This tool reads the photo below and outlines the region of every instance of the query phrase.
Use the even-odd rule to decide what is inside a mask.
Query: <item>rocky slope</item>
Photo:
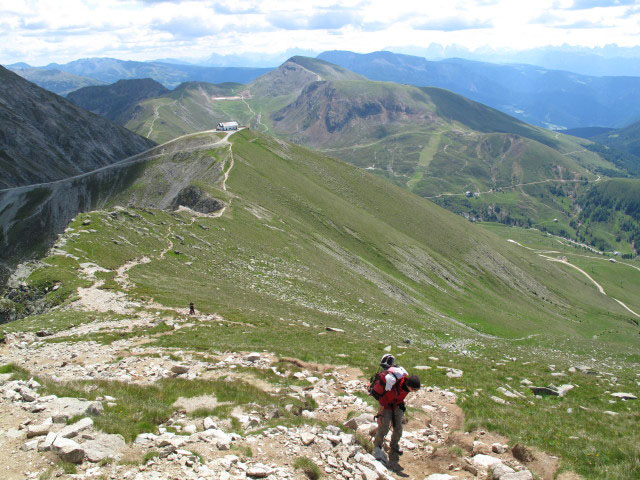
[[[228,419],[215,416],[198,417],[193,414],[203,406],[220,404],[215,395],[176,399],[174,412],[156,431],[141,432],[129,446],[122,435],[102,431],[104,411],[115,408],[127,399],[104,395],[87,400],[48,394],[47,387],[34,380],[11,380],[9,375],[0,375],[0,411],[6,420],[1,424],[0,441],[11,464],[5,471],[6,480],[49,474],[69,478],[54,460],[65,460],[81,478],[100,476],[148,480],[165,477],[207,480],[268,478],[274,480],[309,478],[294,460],[302,457],[331,479],[393,480],[398,478],[435,479],[471,479],[491,471],[495,480],[533,480],[531,470],[547,479],[557,467],[556,461],[540,453],[546,464],[520,457],[518,449],[504,444],[505,439],[481,430],[466,434],[453,433],[463,421],[455,392],[430,385],[411,397],[411,405],[416,411],[405,428],[401,446],[406,452],[401,462],[386,465],[375,460],[368,451],[375,426],[373,407],[360,397],[366,386],[359,371],[344,366],[328,367],[289,359],[284,361],[269,353],[241,352],[211,356],[203,363],[195,352],[183,351],[178,362],[173,352],[124,340],[107,347],[87,341],[52,349],[33,334],[9,336],[5,346],[0,346],[0,363],[12,362],[28,368],[41,378],[55,378],[61,382],[97,379],[152,386],[164,380],[209,382],[235,369],[255,371],[254,381],[266,392],[277,391],[286,404],[279,408],[263,409],[256,405],[236,406]],[[297,426],[274,425],[282,412],[295,411],[301,424]],[[218,322],[223,319],[199,315],[174,322],[175,329],[189,322]],[[112,328],[110,323],[94,323],[84,334]],[[314,407],[299,409],[296,402],[313,399]],[[278,383],[271,384],[258,379],[275,373]],[[447,453],[455,445],[462,455]],[[74,369],[58,366],[71,361]],[[241,383],[241,376],[226,377]],[[123,354],[115,364],[110,359]],[[72,416],[77,421],[64,426]]]
[[[69,94],[66,99],[87,110],[107,118],[121,125],[125,124],[130,118],[132,108],[139,102],[146,99],[164,95],[169,92],[163,85],[149,78],[144,79],[121,80],[111,85],[103,86],[92,86],[79,89]]]
[[[66,100],[31,83],[7,69],[0,67],[0,173],[0,189],[58,180],[80,174],[118,161],[152,147],[154,143],[79,107]]]
[[[11,269],[21,261],[41,255],[77,213],[103,206],[132,184],[146,168],[155,171],[145,163],[161,156],[165,161],[163,170],[158,173],[156,179],[161,185],[156,184],[146,189],[141,189],[132,197],[141,205],[169,208],[179,194],[191,201],[194,208],[198,205],[211,211],[217,209],[218,203],[203,192],[184,190],[194,178],[218,178],[219,168],[211,166],[211,159],[202,155],[199,162],[192,163],[188,169],[180,165],[181,152],[176,152],[177,145],[167,145],[153,149],[123,162],[117,163],[77,177],[41,185],[13,188],[0,193],[0,284],[4,283]],[[178,148],[199,148],[222,141],[216,136],[212,139],[185,139]]]

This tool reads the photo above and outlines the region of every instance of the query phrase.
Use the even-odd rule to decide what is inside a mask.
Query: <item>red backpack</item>
[[[386,376],[389,370],[384,370],[377,373],[371,377],[369,385],[367,389],[369,395],[378,401],[386,392],[385,388],[386,382]]]

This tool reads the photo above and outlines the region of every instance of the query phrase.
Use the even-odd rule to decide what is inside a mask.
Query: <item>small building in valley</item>
[[[229,121],[231,122],[222,122],[217,125],[216,129],[222,131],[237,130],[238,128],[238,123],[234,121]]]

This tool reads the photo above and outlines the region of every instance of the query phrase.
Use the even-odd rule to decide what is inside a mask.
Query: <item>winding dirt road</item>
[[[530,247],[527,247],[512,239],[508,239],[507,242],[513,243],[519,246],[533,251],[543,258],[549,261],[560,263],[567,265],[577,270],[589,279],[596,287],[600,293],[611,298],[636,317],[640,318],[640,314],[629,308],[626,304],[605,292],[604,288],[585,271],[579,267],[571,263],[565,258],[552,257],[545,254],[554,253],[560,253],[562,252],[550,251],[543,251],[534,249]],[[634,268],[638,268],[632,265],[628,265]]]

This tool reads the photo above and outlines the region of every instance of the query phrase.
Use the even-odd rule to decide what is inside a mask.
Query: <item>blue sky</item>
[[[561,44],[595,47],[613,43],[623,46],[640,46],[640,0],[468,0],[391,2],[378,0],[311,0],[216,1],[210,0],[0,0],[0,63],[7,64],[22,61],[35,65],[67,62],[78,58],[107,56],[135,60],[145,60],[168,57],[190,59],[203,58],[215,53],[224,55],[251,52],[274,53],[293,48],[317,51],[341,49],[363,52],[410,47],[426,47],[432,43],[460,45],[470,49],[488,47],[514,50]]]

